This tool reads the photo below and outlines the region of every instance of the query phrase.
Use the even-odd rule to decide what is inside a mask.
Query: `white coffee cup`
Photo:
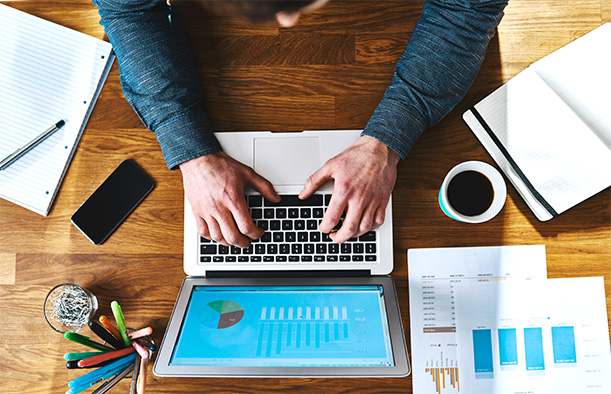
[[[478,161],[467,161],[457,165],[448,172],[441,186],[439,194],[439,203],[442,210],[447,216],[458,221],[469,223],[482,223],[495,217],[502,209],[506,200],[507,190],[505,182],[501,174],[493,167],[486,163]],[[463,188],[469,185],[476,185],[483,186],[470,190],[460,190],[461,184]],[[480,175],[485,176],[491,185],[487,186],[485,180]],[[478,182],[469,184],[465,179],[470,179]],[[490,199],[488,188],[491,188],[492,195]],[[447,196],[449,188],[451,196]],[[458,195],[463,198],[454,197]]]

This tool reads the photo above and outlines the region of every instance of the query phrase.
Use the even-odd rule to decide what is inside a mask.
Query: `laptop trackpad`
[[[320,144],[319,137],[289,137],[267,138],[255,138],[254,143],[254,170],[275,185],[303,185],[309,176],[320,168]]]

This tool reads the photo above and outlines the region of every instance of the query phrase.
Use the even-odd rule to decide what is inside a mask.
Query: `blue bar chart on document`
[[[314,287],[225,287],[221,288],[197,287],[193,291],[181,332],[171,361],[173,365],[321,367],[374,366],[393,366],[393,360],[382,289],[377,286],[355,286],[349,287],[318,286]]]
[[[459,346],[459,361],[463,367],[461,371],[461,382],[464,389],[471,393],[544,393],[611,393],[611,360],[603,282],[601,278],[572,278],[520,283],[494,283],[464,284],[457,288],[457,334]]]

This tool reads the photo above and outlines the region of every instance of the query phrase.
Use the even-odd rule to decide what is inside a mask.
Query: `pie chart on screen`
[[[198,318],[201,324],[207,327],[215,329],[222,329],[230,327],[238,323],[242,318],[244,314],[244,310],[241,305],[233,301],[227,300],[217,300],[209,303],[201,309],[198,315]]]

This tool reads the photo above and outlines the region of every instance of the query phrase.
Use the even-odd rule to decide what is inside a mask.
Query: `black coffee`
[[[448,200],[451,206],[459,213],[466,216],[476,216],[482,214],[489,208],[492,203],[494,195],[494,191],[490,180],[482,173],[475,171],[464,171],[454,176],[448,184],[447,193]]]

